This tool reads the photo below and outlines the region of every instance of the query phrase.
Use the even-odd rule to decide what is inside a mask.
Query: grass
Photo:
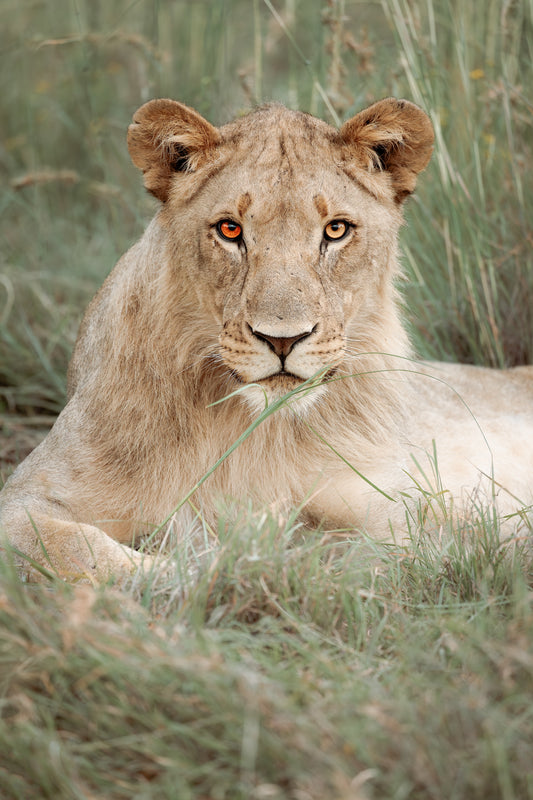
[[[524,542],[500,546],[496,521],[485,518],[473,523],[476,547],[466,549],[461,528],[452,520],[438,543],[424,536],[423,518],[412,520],[412,548],[405,550],[299,528],[297,522],[243,510],[237,523],[220,522],[215,545],[198,560],[198,579],[186,578],[191,552],[176,551],[176,577],[159,575],[125,588],[21,584],[8,562],[0,564],[0,797],[5,798],[125,798],[341,800],[526,800],[533,797],[533,609],[531,553]],[[171,96],[191,104],[217,124],[271,97],[335,121],[388,94],[411,98],[429,110],[436,130],[436,154],[408,208],[402,240],[407,315],[421,355],[499,366],[531,362],[532,238],[531,141],[533,9],[528,0],[486,0],[482,9],[454,0],[358,2],[354,0],[202,1],[59,0],[55,3],[7,1],[0,36],[2,60],[1,126],[0,411],[4,426],[0,453],[9,471],[64,404],[66,366],[84,306],[120,254],[138,237],[154,208],[126,154],[125,131],[134,109],[151,96]]]
[[[423,183],[405,247],[410,279],[416,278],[408,293],[409,302],[414,295],[415,335],[420,349],[433,356],[496,366],[531,363],[533,335],[527,307],[532,290],[532,188],[523,178],[531,141],[529,133],[532,105],[525,89],[533,65],[531,7],[526,4],[487,3],[483,21],[472,10],[452,3],[427,4],[431,14],[423,15],[415,4],[402,0],[393,0],[385,5],[401,46],[400,63],[412,98],[430,111],[436,134],[436,150],[431,172],[433,181]],[[430,349],[419,340],[421,333],[431,342]]]
[[[169,592],[132,586],[129,592],[59,584],[49,588],[24,586],[2,566],[0,665],[3,723],[0,727],[0,783],[3,797],[236,798],[524,798],[533,797],[531,692],[533,688],[533,617],[530,588],[518,561],[502,560],[482,548],[475,554],[444,555],[422,542],[411,556],[375,546],[370,558],[367,545],[302,534],[295,525],[264,516],[249,516],[224,536],[183,598],[169,599]]]

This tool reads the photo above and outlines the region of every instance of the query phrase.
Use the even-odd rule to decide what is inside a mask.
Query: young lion
[[[139,533],[165,520],[268,404],[291,392],[288,403],[268,416],[222,462],[191,496],[194,505],[212,525],[221,497],[250,498],[256,504],[298,505],[307,519],[364,531],[377,539],[402,538],[424,515],[430,529],[449,514],[460,524],[487,511],[506,517],[531,502],[533,466],[533,368],[498,371],[459,365],[414,363],[398,312],[394,279],[398,272],[397,240],[402,204],[430,159],[434,135],[427,115],[412,103],[388,98],[357,114],[338,130],[308,115],[270,104],[217,130],[191,108],[171,100],[153,100],[137,110],[127,140],[133,163],[143,171],[146,187],[162,204],[141,240],[124,255],[86,311],[69,370],[69,401],[46,439],[19,467],[2,490],[2,525],[22,571],[30,573],[32,561],[69,579],[124,577],[141,563],[141,555],[130,547]],[[184,504],[176,516],[183,529],[188,524]],[[517,515],[505,521],[511,535],[518,529]]]

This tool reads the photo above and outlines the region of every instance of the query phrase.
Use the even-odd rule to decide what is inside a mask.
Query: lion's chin
[[[327,389],[326,385],[322,383],[310,386],[304,385],[305,381],[293,375],[286,373],[277,373],[254,383],[246,384],[241,393],[242,398],[255,416],[260,414],[269,406],[291,393],[284,404],[280,407],[279,412],[292,411],[301,414],[309,410],[324,393]],[[294,391],[300,387],[302,391]]]

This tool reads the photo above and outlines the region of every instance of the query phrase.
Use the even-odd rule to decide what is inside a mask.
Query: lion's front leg
[[[40,510],[33,515],[29,509],[8,505],[3,511],[0,527],[7,547],[0,549],[9,550],[20,575],[27,580],[40,581],[52,574],[71,582],[80,581],[98,583],[114,580],[123,582],[139,570],[150,571],[154,566],[154,559],[116,541],[94,525],[55,518]]]

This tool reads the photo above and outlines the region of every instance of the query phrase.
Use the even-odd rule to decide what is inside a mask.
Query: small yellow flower
[[[42,78],[35,84],[35,89],[36,93],[40,94],[44,94],[48,92],[51,88],[51,84],[47,79]]]
[[[469,77],[473,80],[478,80],[484,77],[485,74],[483,69],[478,68],[473,70],[469,73]]]

